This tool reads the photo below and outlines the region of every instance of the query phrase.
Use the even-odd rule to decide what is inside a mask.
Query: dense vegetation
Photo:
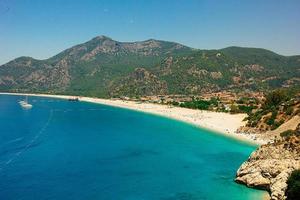
[[[245,113],[249,113],[248,114],[252,112],[253,109],[258,108],[256,106],[252,105],[248,106],[244,105],[239,105],[238,108],[241,112]]]
[[[278,89],[278,90],[273,91],[269,93],[266,95],[266,99],[263,106],[264,109],[272,109],[277,108],[280,104],[280,103],[288,101],[291,97],[287,90],[282,89]]]
[[[285,131],[281,133],[280,132],[280,136],[284,138],[288,138],[294,135],[297,136],[300,136],[300,135],[298,135],[299,133],[293,130],[287,130]]]
[[[270,129],[273,130],[280,126],[283,122],[284,124],[284,119],[282,119],[278,120],[279,111],[280,111],[282,115],[287,117],[292,115],[293,114],[298,114],[296,113],[300,111],[294,111],[293,107],[295,103],[293,99],[297,94],[300,91],[298,87],[293,87],[295,88],[285,89],[280,89],[274,90],[266,94],[266,98],[262,105],[260,109],[258,109],[254,112],[249,112],[248,115],[248,126],[253,127],[257,126],[258,122],[262,122],[261,121],[264,116],[264,121],[266,125],[270,126]]]
[[[300,194],[300,170],[296,170],[294,171],[293,171],[287,182],[288,186],[286,192],[287,200],[299,200]]]
[[[283,86],[287,87],[299,85],[300,69],[300,56],[285,57],[264,49],[232,47],[218,50],[196,50],[176,43],[154,40],[139,42],[127,43],[115,41],[105,36],[99,36],[87,42],[73,47],[62,52],[55,56],[45,60],[38,60],[27,57],[18,58],[0,67],[0,91],[27,92],[39,92],[73,94],[103,97],[134,96],[166,94],[198,94],[204,92],[218,91],[226,89],[235,91],[248,90],[268,90]],[[246,112],[250,112],[251,108],[245,107],[239,108]]]
[[[217,106],[218,104],[218,100],[214,98],[212,98],[209,100],[193,99],[192,101],[188,101],[180,103],[175,102],[175,103],[172,104],[175,105],[179,105],[181,107],[196,109],[205,110],[210,110],[208,109],[212,106]]]

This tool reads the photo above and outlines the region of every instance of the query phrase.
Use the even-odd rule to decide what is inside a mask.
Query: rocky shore
[[[285,199],[285,191],[287,187],[286,181],[294,169],[300,169],[300,138],[295,136],[284,140],[276,141],[273,143],[266,144],[259,147],[256,151],[252,153],[248,160],[243,163],[237,172],[236,178],[236,182],[244,184],[248,186],[269,191],[272,200],[281,200]],[[296,130],[300,131],[300,126],[298,126]]]

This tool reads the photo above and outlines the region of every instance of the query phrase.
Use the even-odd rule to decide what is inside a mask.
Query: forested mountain
[[[70,48],[46,60],[38,60],[28,57],[21,57],[0,66],[0,91],[17,92],[30,92],[53,93],[95,96],[101,97],[155,95],[164,94],[198,94],[205,92],[224,90],[243,90],[247,89],[255,91],[283,87],[297,86],[300,82],[300,56],[283,56],[264,49],[233,47],[217,50],[200,50],[187,47],[178,43],[155,40],[151,39],[139,42],[119,42],[105,36],[99,36],[87,42]]]

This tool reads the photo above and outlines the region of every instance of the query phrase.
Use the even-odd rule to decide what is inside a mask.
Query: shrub
[[[254,108],[257,108],[253,106],[251,106],[239,105],[238,107],[240,111],[244,112],[245,113],[251,113]]]
[[[286,91],[282,90],[276,90],[274,91],[273,91],[266,96],[266,100],[264,104],[264,107],[267,108],[275,107],[279,105],[281,103],[288,100],[290,98],[287,93]]]
[[[272,126],[271,125],[271,130],[275,130],[276,129],[285,122],[282,120],[278,121],[280,122],[274,121],[274,122]]]
[[[249,98],[243,97],[242,97],[238,99],[236,103],[240,104],[244,104],[248,102],[249,100]]]
[[[230,107],[230,113],[234,113],[232,114],[236,113],[240,113],[239,107],[236,105],[232,104]]]
[[[287,108],[285,112],[287,116],[288,115],[291,115],[293,112],[293,106],[292,108],[291,106]]]
[[[275,121],[274,118],[267,118],[265,122],[266,122],[266,124],[271,126],[272,125],[273,125]]]
[[[196,109],[204,110],[208,110],[210,105],[211,105],[210,101],[200,100],[194,100],[192,101],[191,101],[180,103],[180,105],[178,106],[182,107]]]
[[[179,104],[179,102],[173,101],[171,104],[175,106],[178,106]]]
[[[287,200],[299,200],[300,194],[300,170],[294,170],[290,176],[287,182],[288,187],[287,188],[286,192]]]
[[[213,96],[210,100],[210,104],[215,105],[213,106],[218,106],[219,101],[220,100],[214,97]]]
[[[258,111],[254,113],[248,113],[248,122],[247,124],[252,127],[255,127],[261,119],[264,113],[260,110],[261,111]]]
[[[275,124],[276,127],[277,125],[275,122],[276,117],[278,113],[277,111],[273,110],[272,113],[271,117],[266,119],[266,124],[271,125],[269,126],[273,126]]]
[[[291,130],[287,130],[281,133],[280,134],[281,137],[288,137],[292,136],[294,132]]]

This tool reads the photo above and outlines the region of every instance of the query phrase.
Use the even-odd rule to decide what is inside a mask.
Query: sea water
[[[65,100],[37,97],[30,97],[28,102],[33,105],[33,109],[23,110],[17,102],[24,97],[18,96],[0,95],[0,200],[14,200],[18,199],[27,200],[117,200],[209,200],[222,199],[237,200],[260,199],[265,192],[247,188],[234,182],[235,173],[238,168],[257,147],[195,127],[185,123],[161,117],[134,111],[102,105],[82,102],[69,102]]]

